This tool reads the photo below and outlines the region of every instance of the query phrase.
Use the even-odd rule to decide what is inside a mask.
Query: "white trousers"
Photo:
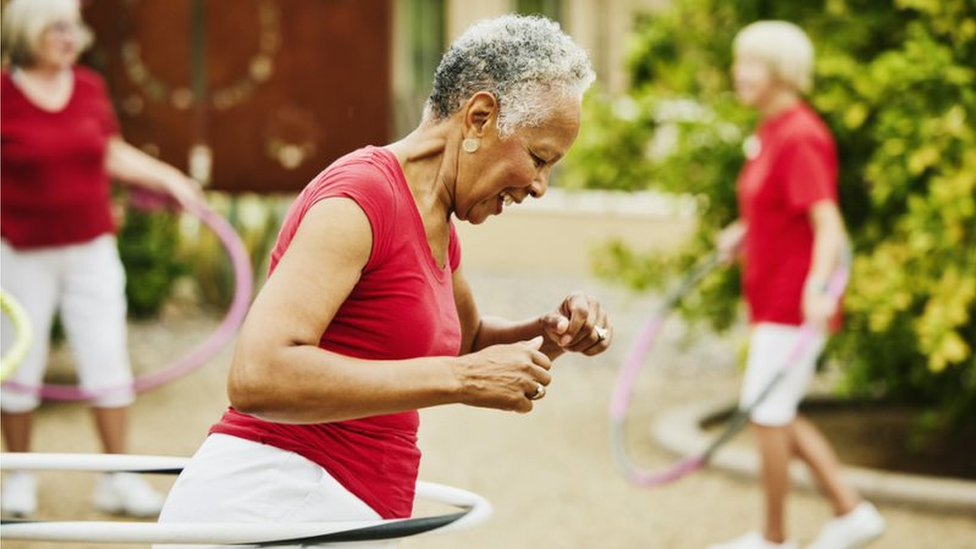
[[[751,420],[759,425],[778,427],[789,425],[796,417],[798,407],[809,387],[816,369],[816,361],[826,343],[826,337],[821,333],[814,335],[806,350],[795,363],[787,364],[787,360],[800,340],[801,327],[772,323],[758,323],[752,327],[747,367],[740,397],[740,408],[745,408],[753,403],[779,371],[785,369],[785,376],[751,413]]]
[[[198,522],[240,522],[273,524],[318,521],[322,522],[376,520],[381,518],[374,510],[344,487],[320,466],[297,454],[259,443],[221,434],[213,434],[208,437],[179,477],[169,493],[159,518],[159,523]],[[396,549],[398,542],[355,542],[347,546],[361,549]],[[158,549],[165,547],[184,548],[191,546],[156,545]],[[215,549],[222,546],[192,546],[193,548]]]
[[[0,392],[0,407],[4,412],[21,413],[34,410],[40,403],[39,390],[47,363],[49,351],[49,336],[55,313],[59,312],[75,361],[81,388],[87,390],[114,389],[98,396],[92,403],[96,407],[110,408],[128,406],[133,402],[132,377],[126,341],[126,314],[125,275],[114,236],[104,235],[86,243],[32,250],[17,250],[4,241],[0,241],[0,285],[22,306],[33,329],[34,339],[28,352],[10,380],[34,389],[29,391],[4,387]],[[14,343],[15,335],[11,321],[3,314],[2,327],[2,348],[4,353]]]

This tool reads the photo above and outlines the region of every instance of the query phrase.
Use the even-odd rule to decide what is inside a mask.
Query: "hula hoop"
[[[442,534],[476,526],[486,521],[492,515],[492,505],[481,496],[461,489],[420,481],[415,489],[418,498],[461,508],[460,512],[442,515],[405,519],[328,522],[314,523],[147,523],[112,521],[42,521],[0,520],[0,539],[39,540],[62,542],[233,545],[268,547],[289,544],[326,544],[386,540],[430,534]],[[79,454],[0,453],[0,468],[16,470],[43,470],[109,472],[131,472],[149,474],[178,474],[188,462],[188,458],[148,456]]]
[[[770,394],[786,375],[788,368],[802,357],[816,337],[817,329],[809,323],[803,324],[796,344],[775,376],[771,379],[752,403],[738,410],[728,421],[724,430],[700,453],[681,460],[661,470],[650,470],[639,467],[630,457],[627,451],[625,439],[625,426],[636,380],[644,362],[658,336],[663,324],[674,308],[702,279],[720,264],[718,253],[713,253],[699,264],[666,298],[656,313],[646,325],[632,346],[618,376],[610,408],[611,428],[611,445],[616,466],[628,481],[640,487],[655,488],[675,482],[703,468],[718,449],[730,440],[746,425],[753,410]],[[833,274],[826,290],[828,295],[837,301],[843,293],[850,275],[847,258]]]
[[[0,310],[8,316],[12,322],[16,337],[13,344],[5,356],[0,357],[0,382],[7,380],[18,367],[30,348],[33,337],[32,327],[26,313],[17,301],[6,292],[0,289]]]
[[[130,384],[92,390],[88,390],[72,385],[45,384],[39,388],[11,381],[3,383],[4,388],[24,393],[38,393],[45,399],[68,401],[89,400],[117,392],[132,390],[141,393],[155,389],[187,375],[198,369],[214,356],[231,340],[242,323],[248,307],[253,287],[253,279],[248,252],[231,225],[206,205],[201,203],[187,210],[197,217],[217,235],[227,252],[232,263],[235,280],[235,293],[231,304],[223,320],[209,338],[180,358],[160,370],[139,376]]]

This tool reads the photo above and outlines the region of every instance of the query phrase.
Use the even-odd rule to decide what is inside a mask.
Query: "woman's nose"
[[[527,192],[534,198],[541,198],[546,192],[548,188],[549,172],[546,170],[540,172],[529,187]]]

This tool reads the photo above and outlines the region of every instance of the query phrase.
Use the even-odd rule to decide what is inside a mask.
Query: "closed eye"
[[[534,164],[537,169],[540,169],[546,165],[547,161],[536,155],[535,153],[529,152]]]

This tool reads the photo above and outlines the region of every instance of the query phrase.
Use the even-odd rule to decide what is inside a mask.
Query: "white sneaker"
[[[32,473],[17,471],[8,474],[3,483],[0,495],[0,508],[3,514],[23,518],[32,516],[37,511],[37,483],[36,478]]]
[[[885,530],[886,524],[884,519],[870,502],[864,501],[848,513],[840,517],[836,517],[825,524],[816,540],[807,549],[856,549],[881,536]]]
[[[113,473],[101,476],[97,485],[93,499],[96,508],[104,513],[128,515],[128,516],[145,518],[158,516],[163,504],[163,498],[137,474],[131,473]]]
[[[757,532],[751,532],[743,536],[734,540],[725,543],[710,545],[707,549],[797,549],[797,543],[790,541],[786,541],[782,543],[777,543],[766,540],[762,535]]]

